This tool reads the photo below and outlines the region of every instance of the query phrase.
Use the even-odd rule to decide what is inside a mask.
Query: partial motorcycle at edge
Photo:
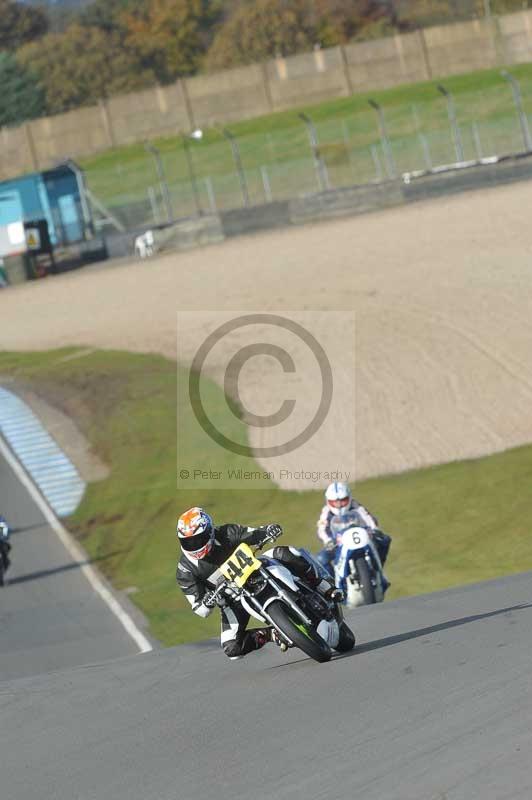
[[[9,554],[11,547],[9,540],[10,538],[10,529],[5,519],[0,516],[0,587],[5,585],[5,576],[10,564]]]

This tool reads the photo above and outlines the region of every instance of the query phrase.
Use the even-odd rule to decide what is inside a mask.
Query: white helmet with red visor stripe
[[[215,535],[213,521],[209,514],[199,507],[193,507],[185,512],[179,517],[177,525],[177,535],[182,548],[187,554],[195,559],[202,559],[211,551],[214,541]]]
[[[352,502],[352,497],[350,489],[346,484],[336,482],[329,485],[325,493],[328,509],[336,516],[341,516],[347,512]]]

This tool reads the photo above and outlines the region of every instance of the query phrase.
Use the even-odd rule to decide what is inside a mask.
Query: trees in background
[[[209,69],[219,69],[262,60],[280,55],[287,56],[300,52],[312,50],[315,46],[326,47],[358,38],[373,38],[378,35],[383,36],[394,32],[395,18],[393,3],[380,0],[289,0],[255,0],[255,2],[239,4],[216,35],[207,56],[206,64]]]
[[[107,32],[125,33],[125,26],[122,19],[123,15],[128,12],[142,9],[147,4],[142,0],[95,0],[78,14],[78,21],[82,26],[99,28]]]
[[[395,29],[398,23],[396,9],[393,0],[316,0],[315,4],[323,26],[327,26],[336,42],[346,43],[351,40],[362,37],[367,38],[373,38],[372,30],[385,35]]]
[[[196,74],[204,69],[215,70],[311,50],[316,46],[325,47],[354,40],[367,39],[417,27],[485,15],[485,0],[96,0],[78,9],[55,3],[49,15],[42,9],[17,0],[0,0],[0,54],[12,53],[17,60],[2,58],[2,85],[17,86],[21,97],[27,98],[28,119],[45,103],[45,112],[54,113],[89,104],[114,93],[130,91]],[[532,6],[532,0],[490,0],[491,13],[500,14]],[[13,94],[5,93],[14,109],[10,118],[19,119],[21,104]],[[4,100],[3,115],[0,119],[7,119]]]
[[[28,70],[37,76],[47,112],[53,114],[84,105],[90,105],[107,96],[172,81],[181,76],[198,72],[214,35],[215,27],[222,20],[223,0],[97,0],[75,13],[74,20],[61,31],[56,8],[53,32],[48,32],[48,21],[44,11],[10,0],[0,0],[0,50],[14,50],[22,74]]]
[[[2,89],[0,96],[0,127],[20,124],[27,120],[41,116],[45,110],[44,93],[36,76],[19,64],[14,55],[5,51],[0,54],[0,85]]]
[[[42,115],[46,110],[43,92],[38,75],[33,74],[17,61],[15,54],[20,47],[45,35],[48,29],[48,18],[41,9],[8,0],[0,0],[0,126],[20,124],[26,120]]]
[[[219,30],[208,53],[207,62],[208,69],[216,69],[263,60],[278,55],[286,55],[312,49],[315,43],[321,42],[320,22],[313,0],[255,0],[255,2],[240,5]]]
[[[0,51],[14,51],[22,45],[44,35],[48,29],[48,18],[43,10],[10,0],[0,0]]]
[[[75,107],[94,104],[100,99],[110,95],[140,89],[155,83],[155,75],[148,70],[140,70],[136,55],[124,48],[121,37],[114,32],[108,33],[100,29],[73,24],[62,34],[48,34],[37,42],[24,46],[17,54],[18,62],[39,76],[45,95],[47,113],[58,113]]]
[[[151,0],[121,16],[127,31],[126,44],[139,55],[143,65],[152,70],[159,82],[167,83],[181,76],[192,75],[200,69],[206,52],[212,39],[214,28],[221,18],[223,4],[218,0]]]

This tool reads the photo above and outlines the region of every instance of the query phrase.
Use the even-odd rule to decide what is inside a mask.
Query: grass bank
[[[285,541],[316,549],[315,523],[322,501],[322,492],[283,492],[265,480],[260,490],[230,491],[207,487],[200,492],[176,490],[176,383],[176,364],[161,357],[104,351],[75,356],[83,351],[67,349],[45,353],[0,353],[0,375],[11,375],[34,389],[73,418],[112,472],[106,480],[90,485],[80,508],[66,523],[107,577],[120,589],[136,588],[131,598],[148,617],[153,635],[168,645],[205,638],[217,632],[217,619],[204,621],[194,616],[175,584],[175,564],[178,552],[174,525],[178,512],[193,504],[205,505],[218,521],[239,521],[255,524],[278,520],[286,529]],[[356,496],[378,515],[383,528],[394,536],[388,572],[392,582],[391,599],[526,570],[532,563],[532,538],[529,532],[532,519],[532,445],[485,458],[361,482],[355,488]],[[210,440],[199,440],[185,431],[179,445],[180,458],[202,465],[221,457]],[[208,402],[224,417],[229,417],[223,393],[213,384],[207,387]],[[232,435],[245,441],[245,427],[231,416]],[[180,414],[189,413],[185,395],[179,390]]]

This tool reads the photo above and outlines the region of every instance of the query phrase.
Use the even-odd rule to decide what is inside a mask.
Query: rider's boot
[[[282,652],[286,652],[288,648],[287,643],[283,640],[281,638],[275,628],[271,628],[271,641],[279,647]]]
[[[272,627],[267,627],[253,631],[253,635],[258,649],[262,648],[266,643],[271,642],[275,643],[284,652],[288,649],[288,645],[282,640],[276,630]]]
[[[318,592],[326,599],[337,603],[341,602],[345,599],[342,590],[338,589],[331,580],[328,580],[317,575],[313,567],[309,565],[309,569],[308,573],[304,578],[310,587]]]

